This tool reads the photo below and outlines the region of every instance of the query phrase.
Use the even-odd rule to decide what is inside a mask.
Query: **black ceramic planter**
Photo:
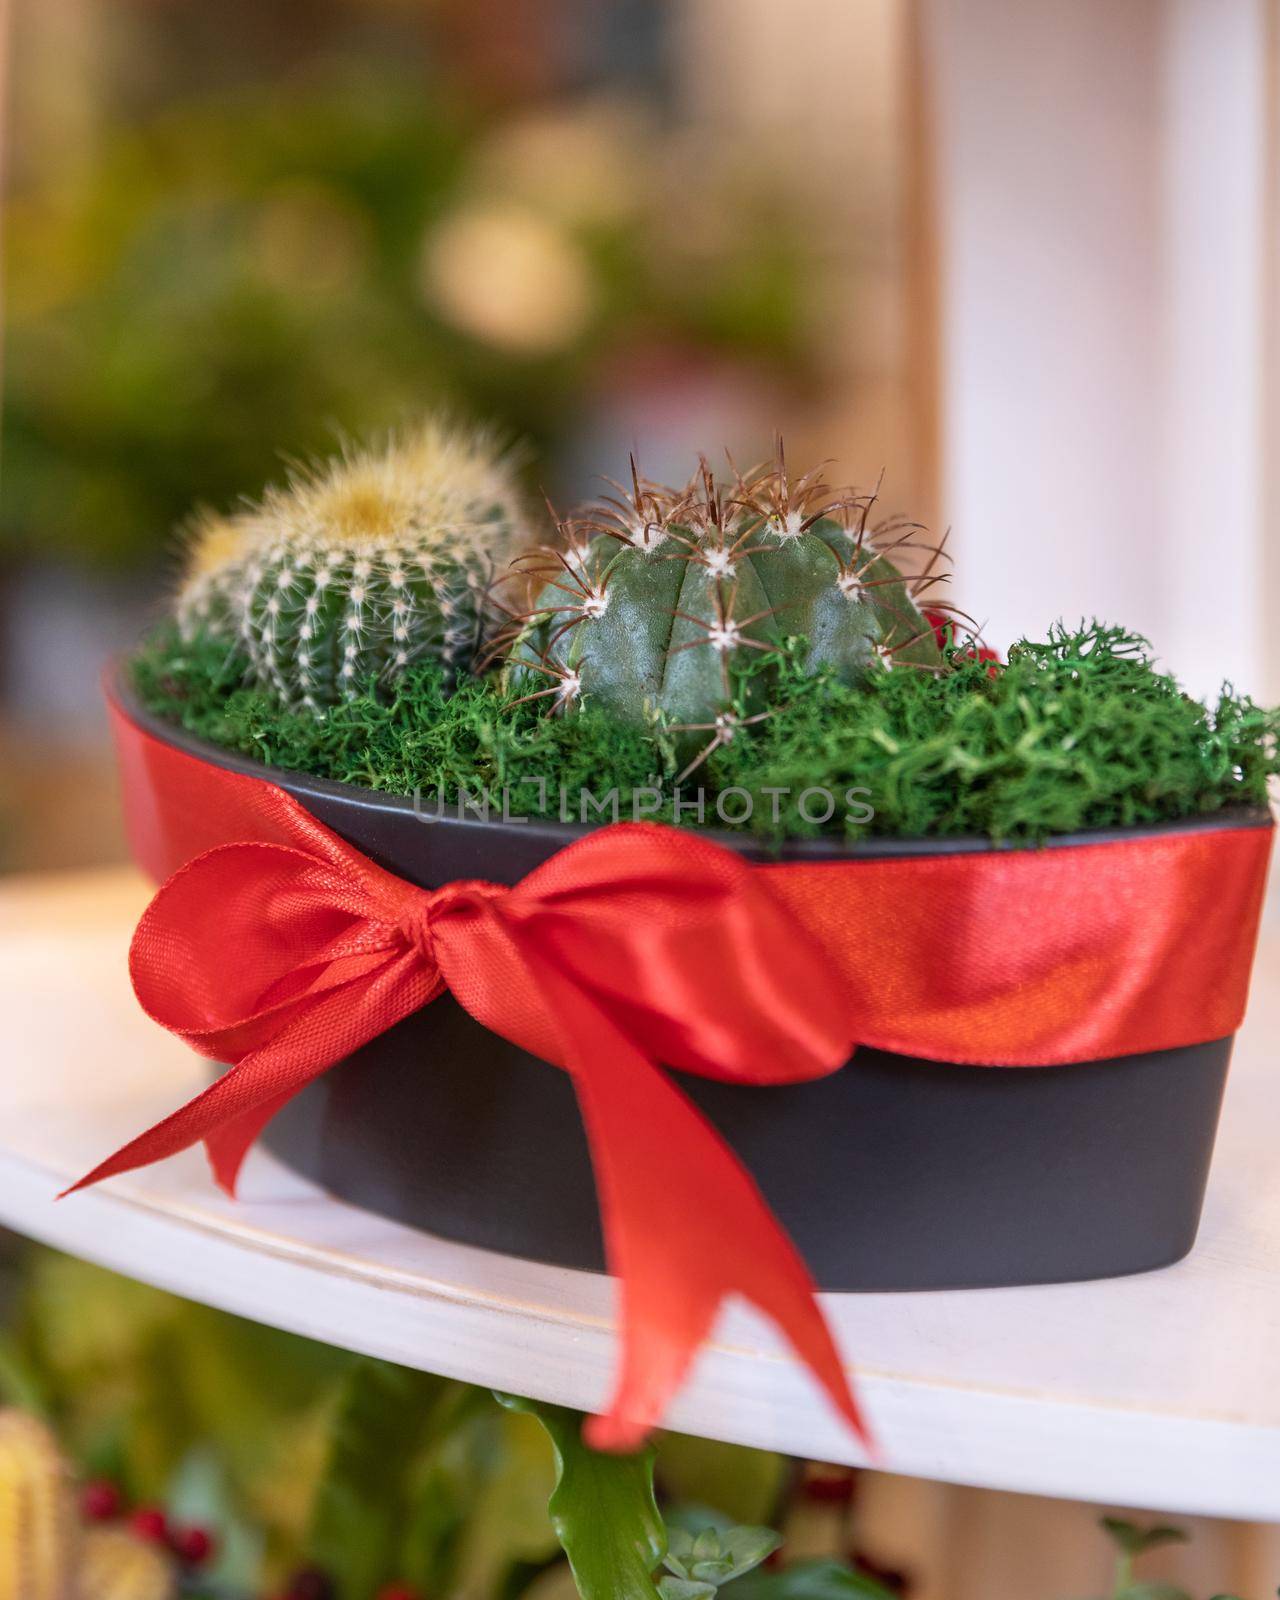
[[[825,1290],[910,1290],[1030,1284],[1115,1276],[1167,1265],[1189,1252],[1196,1234],[1232,1042],[1226,1038],[1195,1046],[1059,1067],[987,1068],[931,1062],[864,1048],[839,1074],[805,1084],[760,1089],[682,1076],[681,1085],[740,1155]],[[453,1240],[569,1267],[603,1270],[603,1251],[587,1147],[569,1077],[483,1029],[446,994],[307,1086],[270,1125],[263,1140],[287,1164],[344,1200]],[[473,876],[510,885],[584,830],[575,826],[448,819],[425,822],[410,801],[264,767],[149,718],[123,687],[118,692],[130,715],[156,736],[216,765],[270,779],[379,864],[425,888]],[[990,849],[983,840],[874,841],[852,846],[828,840],[788,846],[783,860],[934,855]],[[1257,826],[1265,814],[1241,813],[1137,832]],[[1062,849],[1121,836],[1097,833],[1057,839],[1047,848]],[[720,840],[760,860],[766,856],[735,835]]]

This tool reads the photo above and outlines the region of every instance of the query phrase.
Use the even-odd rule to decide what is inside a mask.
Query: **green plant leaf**
[[[495,1410],[488,1392],[460,1386],[436,1410],[430,1436],[407,1490],[409,1504],[399,1564],[404,1581],[428,1594],[452,1593],[465,1524],[482,1480],[485,1453],[477,1444],[473,1434]]]
[[[535,1416],[551,1438],[556,1457],[557,1481],[547,1505],[552,1524],[569,1560],[581,1600],[657,1600],[659,1592],[652,1575],[667,1552],[667,1533],[654,1498],[653,1479],[654,1453],[652,1446],[630,1457],[593,1452],[581,1439],[581,1414],[566,1409],[500,1393],[497,1397],[506,1408]]]
[[[890,1591],[870,1577],[856,1572],[841,1563],[825,1560],[811,1560],[797,1563],[777,1571],[757,1572],[735,1583],[731,1592],[732,1600],[897,1600]]]
[[[670,1575],[665,1575],[658,1580],[657,1587],[662,1600],[708,1600],[717,1593],[717,1586],[713,1583],[703,1582]]]
[[[772,1529],[756,1526],[738,1526],[721,1535],[721,1544],[730,1562],[732,1578],[737,1578],[756,1568],[778,1549],[782,1542],[781,1536]]]
[[[761,1527],[706,1524],[694,1529],[677,1522],[668,1524],[669,1549],[664,1562],[668,1569],[680,1581],[692,1581],[718,1587],[745,1574],[762,1563],[781,1545],[781,1537],[771,1529]]]
[[[1106,1517],[1100,1519],[1101,1525],[1121,1551],[1132,1558],[1155,1548],[1174,1543],[1188,1543],[1188,1535],[1183,1529],[1172,1525],[1157,1524],[1145,1528],[1123,1519]]]
[[[367,1358],[354,1364],[345,1381],[333,1426],[328,1460],[315,1494],[307,1546],[308,1559],[332,1576],[339,1600],[364,1600],[397,1576],[395,1566],[406,1515],[407,1486],[433,1405],[448,1386],[444,1380]]]
[[[428,1583],[425,1576],[415,1579],[427,1594],[449,1593],[464,1596],[496,1596],[506,1592],[505,1584],[516,1564],[541,1566],[560,1551],[546,1508],[557,1479],[553,1446],[535,1416],[497,1408],[488,1392],[480,1391],[476,1398],[483,1401],[463,1431],[439,1455],[442,1470],[457,1464],[454,1489],[462,1515],[452,1543],[447,1571]]]

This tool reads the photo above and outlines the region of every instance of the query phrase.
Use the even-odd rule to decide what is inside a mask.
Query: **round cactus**
[[[77,1527],[69,1475],[51,1433],[40,1420],[16,1410],[0,1411],[0,1600],[67,1600],[72,1593],[77,1550]]]
[[[917,608],[916,599],[938,581],[935,550],[921,577],[905,577],[889,556],[908,549],[925,549],[915,526],[897,521],[869,527],[875,496],[831,490],[815,471],[793,480],[779,445],[776,461],[721,486],[704,462],[694,482],[681,491],[644,480],[632,465],[632,484],[561,527],[564,547],[544,552],[539,564],[540,586],[530,610],[510,626],[504,638],[511,681],[567,710],[585,697],[626,721],[641,723],[660,711],[677,730],[727,740],[745,710],[767,715],[767,673],[744,679],[741,671],[753,653],[778,650],[792,635],[805,638],[805,668],[831,667],[844,681],[856,682],[878,665],[939,672],[946,668],[933,628]]]
[[[240,622],[233,612],[244,583],[244,569],[257,525],[250,515],[225,516],[204,508],[194,514],[183,531],[185,550],[184,575],[173,606],[182,638],[188,641],[203,633],[235,637]]]
[[[452,674],[471,668],[485,632],[493,574],[526,538],[526,524],[511,459],[489,439],[432,422],[376,452],[361,450],[298,477],[289,487],[269,492],[260,507],[230,522],[213,522],[198,533],[176,610],[181,627],[234,644],[247,655],[255,681],[273,690],[285,705],[320,711],[374,683],[389,684],[412,662],[433,657]]]

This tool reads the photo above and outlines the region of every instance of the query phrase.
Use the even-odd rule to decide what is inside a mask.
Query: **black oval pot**
[[[1167,1265],[1187,1254],[1195,1240],[1232,1043],[1226,1038],[1189,1047],[1057,1067],[974,1068],[861,1049],[843,1071],[813,1083],[769,1088],[735,1086],[682,1075],[681,1086],[741,1157],[825,1290],[888,1291],[1021,1285],[1124,1275]],[[446,994],[307,1086],[269,1125],[263,1141],[286,1164],[345,1201],[455,1241],[571,1268],[604,1270],[597,1203],[585,1139],[569,1077],[480,1027]],[[197,739],[143,712],[123,683],[117,690],[131,717],[161,739],[215,765],[265,778],[289,792],[334,831],[388,869],[426,888],[473,876],[510,885],[585,830],[576,825],[423,818],[412,801],[267,767]],[[950,854],[992,849],[977,839],[797,842],[773,853],[727,832],[715,837],[752,859],[822,859]],[[1259,825],[1266,813],[1241,811],[1152,828],[1062,836],[1046,849],[1147,834]]]

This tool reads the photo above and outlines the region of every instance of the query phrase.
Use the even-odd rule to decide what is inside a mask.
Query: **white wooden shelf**
[[[204,1066],[138,1012],[124,970],[128,936],[148,891],[132,873],[116,872],[0,885],[0,1222],[47,1243],[191,1298],[337,1345],[468,1380],[589,1409],[602,1401],[614,1360],[610,1280],[459,1247],[333,1201],[259,1151],[249,1158],[239,1204],[221,1198],[196,1152],[54,1204],[58,1189],[194,1090]],[[880,1440],[883,1467],[921,1477],[1153,1508],[1280,1521],[1280,1165],[1272,1065],[1280,1032],[1280,942],[1264,943],[1249,1021],[1238,1046],[1200,1241],[1188,1261],[1161,1272],[1110,1282],[1016,1290],[826,1296],[828,1309]],[[728,1310],[668,1420],[681,1430],[833,1461],[858,1461],[857,1448],[770,1329],[743,1306]]]

